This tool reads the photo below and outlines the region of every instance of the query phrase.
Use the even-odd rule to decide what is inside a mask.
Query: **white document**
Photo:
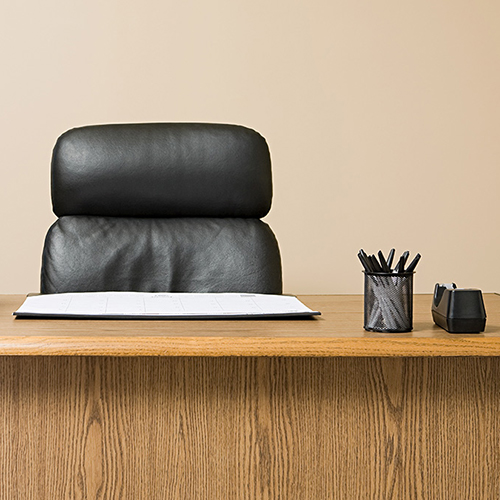
[[[181,318],[198,317],[203,318],[246,317],[278,317],[319,315],[321,313],[310,309],[293,296],[281,295],[231,293],[151,293],[129,292],[85,292],[83,293],[65,293],[28,296],[19,309],[13,314],[19,317],[82,317],[105,318]]]

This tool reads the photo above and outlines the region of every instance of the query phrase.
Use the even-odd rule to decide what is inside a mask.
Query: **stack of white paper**
[[[174,318],[205,317],[209,318],[240,317],[308,316],[321,314],[310,309],[293,296],[281,295],[231,293],[151,293],[129,292],[86,292],[84,293],[68,293],[28,296],[23,304],[14,314],[18,317],[92,317],[115,318]]]

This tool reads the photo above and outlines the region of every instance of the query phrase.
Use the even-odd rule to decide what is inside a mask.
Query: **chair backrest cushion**
[[[54,213],[58,216],[73,215],[88,215],[142,217],[241,217],[261,218],[267,214],[271,206],[272,186],[270,155],[266,140],[254,130],[235,125],[192,123],[146,123],[136,124],[96,125],[72,129],[61,136],[55,145],[52,158],[52,200]]]
[[[55,222],[47,234],[42,259],[41,293],[100,291],[185,292],[242,292],[278,294],[282,292],[281,261],[276,239],[267,224],[257,219],[209,218],[139,218],[84,216],[65,216]]]

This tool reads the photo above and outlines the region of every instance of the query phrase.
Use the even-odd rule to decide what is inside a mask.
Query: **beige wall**
[[[282,251],[286,292],[294,293],[361,293],[362,277],[356,255],[360,246],[371,252],[392,247],[423,254],[416,277],[416,292],[432,291],[435,281],[455,281],[460,285],[500,291],[500,213],[498,209],[500,178],[500,3],[493,0],[358,1],[212,0],[162,1],[30,0],[26,2],[4,2],[0,19],[2,75],[0,80],[1,198],[0,293],[38,291],[40,258],[44,233],[52,221],[49,187],[49,164],[52,146],[60,133],[77,125],[112,122],[191,121],[238,123],[257,129],[267,138],[273,157],[275,192],[273,209],[267,220],[275,231]]]

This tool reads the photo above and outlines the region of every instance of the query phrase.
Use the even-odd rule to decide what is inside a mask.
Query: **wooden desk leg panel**
[[[160,358],[0,357],[0,499],[200,499],[322,499],[393,498],[403,499],[500,498],[500,359],[491,358],[407,358],[403,359],[353,358]]]

